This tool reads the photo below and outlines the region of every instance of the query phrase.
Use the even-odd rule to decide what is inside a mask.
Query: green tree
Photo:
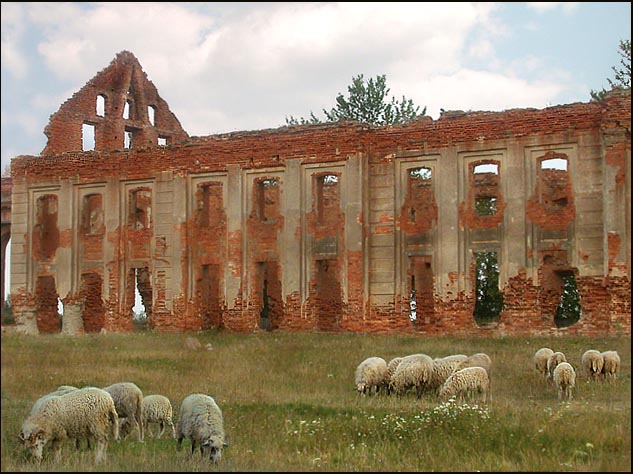
[[[393,96],[389,102],[388,97],[390,90],[386,85],[386,75],[380,75],[366,81],[362,73],[359,76],[352,78],[352,83],[348,88],[348,98],[339,93],[336,99],[336,106],[330,110],[322,109],[327,121],[332,122],[351,120],[380,126],[407,123],[426,113],[426,106],[419,113],[420,107],[415,105],[411,99],[406,99],[403,95],[401,101],[396,100]],[[286,125],[314,124],[323,122],[310,111],[310,117],[298,119],[292,116],[286,118]]]
[[[475,320],[480,324],[488,322],[498,321],[503,307],[503,295],[499,289],[499,274],[497,252],[479,252],[475,254],[476,276],[476,299],[474,313]]]
[[[621,40],[619,46],[619,50],[618,52],[621,57],[620,61],[621,67],[617,67],[613,66],[612,69],[615,74],[613,80],[607,77],[607,81],[612,89],[619,89],[630,88],[631,78],[631,45],[630,40]],[[598,91],[591,90],[591,99],[597,101],[602,100],[608,91],[603,88],[602,90]]]
[[[566,327],[575,323],[580,319],[582,312],[581,307],[580,296],[578,290],[576,281],[573,273],[569,272],[562,275],[563,283],[562,291],[560,301],[555,313],[554,320],[558,328],[559,327]]]

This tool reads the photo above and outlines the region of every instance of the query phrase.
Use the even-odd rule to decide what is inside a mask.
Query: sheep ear
[[[23,432],[20,432],[18,436],[18,438],[23,444],[26,440],[26,437],[25,439],[24,434]]]
[[[226,441],[224,442],[223,443],[223,447],[225,447],[225,448],[229,446],[229,445]]]

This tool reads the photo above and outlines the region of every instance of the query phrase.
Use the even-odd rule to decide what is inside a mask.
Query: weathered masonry
[[[426,116],[404,126],[376,127],[351,122],[295,126],[190,138],[131,53],[122,52],[52,115],[45,131],[49,141],[40,156],[17,156],[11,162],[11,178],[3,181],[3,266],[7,225],[11,236],[11,301],[19,329],[29,333],[132,331],[135,293],[140,294],[151,327],[158,331],[191,331],[216,327],[234,331],[356,331],[434,335],[473,334],[631,334],[631,90],[612,92],[604,101],[498,112],[449,112],[434,120]],[[475,318],[480,261],[492,262],[493,285],[504,300],[499,314],[483,325]],[[581,315],[571,326],[558,324],[555,317],[567,282],[574,280]],[[10,189],[10,211],[5,213],[5,189]],[[63,318],[58,317],[58,299],[64,304]]]

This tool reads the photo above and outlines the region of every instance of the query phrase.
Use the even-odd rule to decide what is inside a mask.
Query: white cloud
[[[23,53],[20,49],[19,45],[23,35],[23,7],[18,3],[13,3],[1,2],[1,54],[2,68],[8,70],[15,78],[22,78],[26,76],[28,69],[28,65]]]
[[[566,13],[570,13],[576,11],[578,7],[581,2],[526,2],[527,6],[535,10],[540,13],[544,13],[558,8],[562,9]]]
[[[441,75],[428,80],[424,80],[417,84],[403,84],[399,86],[414,91],[408,95],[417,105],[427,105],[427,114],[438,119],[441,108],[448,110],[501,111],[516,108],[542,108],[552,105],[551,101],[562,88],[559,84],[545,81],[530,83],[525,80],[488,72],[463,69],[451,75]]]

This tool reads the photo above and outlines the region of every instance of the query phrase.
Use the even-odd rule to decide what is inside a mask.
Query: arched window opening
[[[317,216],[319,224],[334,223],[338,215],[340,203],[339,176],[332,174],[328,174],[317,177]]]
[[[159,147],[160,146],[166,146],[167,144],[167,138],[165,137],[160,137],[159,135],[157,143]]]
[[[130,102],[128,101],[126,101],[124,105],[123,114],[123,119],[130,119]]]
[[[478,325],[484,325],[498,321],[503,307],[503,295],[499,289],[499,272],[497,252],[478,252],[474,254],[475,260],[475,291],[476,299],[474,313],[474,318]]]
[[[150,104],[147,108],[148,115],[148,119],[151,125],[155,125],[155,107],[151,105]]]
[[[473,171],[474,174],[488,173],[492,173],[493,174],[498,175],[498,165],[493,163],[483,163],[485,164],[481,164],[474,166]]]
[[[474,209],[476,214],[480,216],[493,216],[497,214],[498,210],[499,180],[499,169],[498,164],[494,163],[480,163],[472,167],[474,191]]]
[[[103,117],[105,114],[105,105],[106,99],[104,95],[100,94],[96,96],[96,115],[99,116]]]
[[[95,134],[95,125],[88,123],[82,123],[82,151],[90,151],[95,150],[96,143]]]
[[[124,133],[124,149],[128,149],[132,148],[133,144],[133,131],[129,130],[126,129]]]
[[[267,178],[257,182],[257,193],[256,197],[257,213],[258,217],[261,222],[274,222],[279,212],[279,197],[278,180],[273,178]]]
[[[548,169],[567,170],[567,160],[562,158],[550,158],[552,159],[541,160],[541,169]]]
[[[557,327],[567,327],[577,323],[582,315],[581,303],[574,273],[570,271],[561,271],[556,273],[562,281],[562,290],[559,303],[555,312],[554,321]]]

